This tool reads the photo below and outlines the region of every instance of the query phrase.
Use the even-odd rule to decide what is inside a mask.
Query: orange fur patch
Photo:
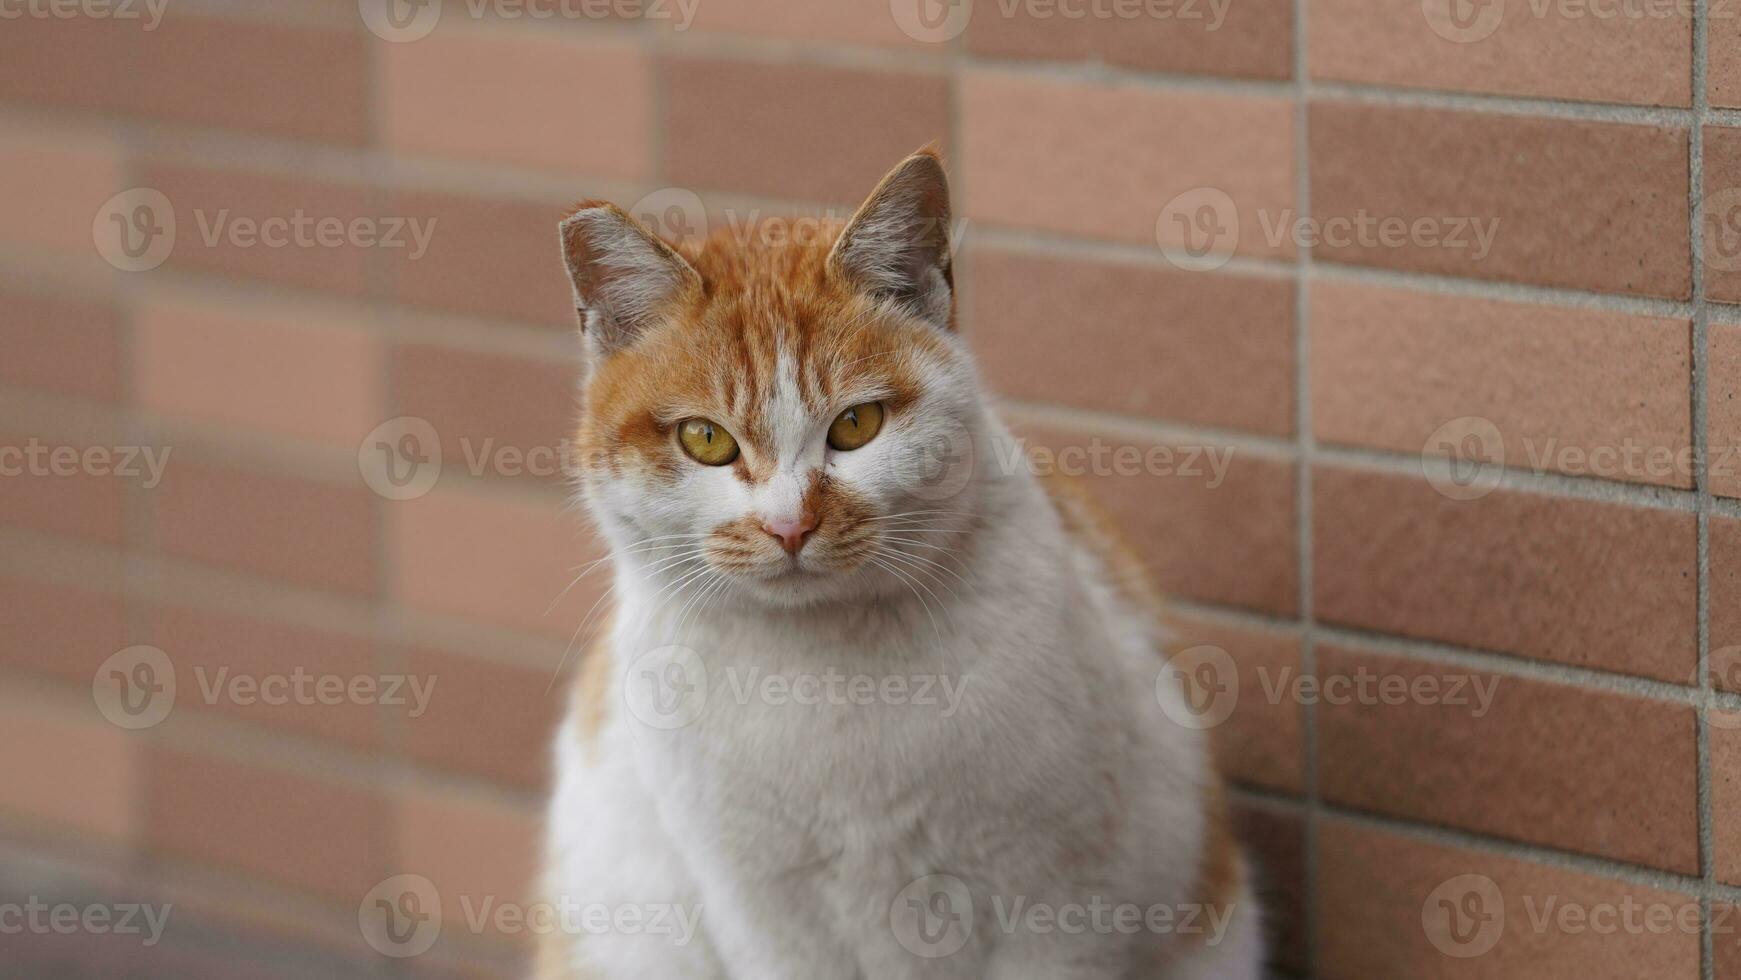
[[[538,937],[536,955],[532,977],[536,980],[590,980],[589,974],[573,969],[576,938],[559,929],[541,931]]]
[[[1041,478],[1041,484],[1051,500],[1068,534],[1097,558],[1105,570],[1109,582],[1134,609],[1150,614],[1159,626],[1165,611],[1164,604],[1139,553],[1132,548],[1112,518],[1092,497],[1086,485],[1079,479],[1056,475]]]
[[[1138,553],[1128,544],[1109,515],[1096,504],[1081,481],[1063,477],[1048,477],[1041,481],[1071,537],[1099,558],[1111,583],[1131,606],[1152,615],[1158,627],[1163,625],[1164,605]],[[1202,793],[1204,828],[1199,866],[1191,900],[1222,919],[1234,912],[1244,874],[1243,859],[1233,830],[1224,781],[1211,764]]]
[[[1201,861],[1195,887],[1195,901],[1201,904],[1206,912],[1213,909],[1215,917],[1224,919],[1235,910],[1243,875],[1243,862],[1233,829],[1224,781],[1212,771],[1208,785],[1203,789],[1204,829]]]
[[[611,657],[609,641],[610,625],[608,616],[599,631],[599,637],[584,656],[571,695],[571,709],[577,721],[579,734],[585,744],[589,757],[596,761],[598,736],[608,715]]]

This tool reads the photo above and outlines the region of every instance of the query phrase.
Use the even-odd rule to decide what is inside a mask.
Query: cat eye
[[[739,448],[735,438],[711,420],[698,418],[684,421],[679,428],[679,442],[687,453],[697,461],[710,466],[721,466],[729,464],[739,457]]]
[[[884,420],[884,411],[880,403],[871,402],[855,406],[844,411],[832,423],[828,432],[828,444],[836,450],[849,451],[858,449],[870,442],[879,432]]]

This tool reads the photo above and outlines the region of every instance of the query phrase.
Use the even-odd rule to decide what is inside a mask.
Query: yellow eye
[[[733,462],[739,455],[739,448],[735,438],[711,420],[697,418],[684,421],[679,428],[679,441],[686,452],[697,461],[710,466],[721,466]]]
[[[871,441],[879,433],[884,417],[882,405],[873,402],[852,407],[841,413],[832,423],[828,432],[828,444],[834,449],[844,451],[856,450]]]

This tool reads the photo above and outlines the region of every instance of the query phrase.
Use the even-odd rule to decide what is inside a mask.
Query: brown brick
[[[444,909],[522,907],[537,899],[535,887],[540,836],[537,820],[530,812],[496,803],[466,799],[424,788],[411,788],[400,793],[394,801],[395,873],[419,874],[431,881],[441,895]],[[473,926],[462,914],[451,932],[464,936]],[[484,935],[495,935],[493,920],[484,926]]]
[[[392,355],[392,382],[396,414],[426,418],[441,437],[444,467],[484,476],[525,476],[562,481],[578,417],[576,382],[579,366],[476,353],[425,345],[400,345]]]
[[[1725,902],[1713,901],[1711,915],[1713,936],[1714,980],[1741,980],[1741,907]]]
[[[1695,515],[1501,489],[1474,500],[1451,500],[1418,477],[1321,467],[1314,474],[1315,609],[1322,621],[1443,641],[1588,667],[1686,683],[1695,675]]]
[[[380,419],[376,396],[381,358],[380,345],[365,325],[320,311],[162,297],[144,299],[136,308],[133,320],[136,398],[141,408],[168,416],[247,430],[259,430],[353,449]]]
[[[1691,980],[1700,974],[1697,898],[1468,849],[1434,844],[1331,817],[1319,823],[1316,890],[1320,910],[1316,919],[1319,975],[1329,980],[1407,977],[1422,980],[1633,980],[1640,977]],[[1467,944],[1458,945],[1456,932],[1437,933],[1452,956],[1435,947],[1426,930],[1424,912],[1443,930],[1446,922],[1442,902],[1492,918],[1494,933],[1473,931],[1477,924],[1466,916],[1461,922]],[[1475,891],[1467,876],[1482,876],[1491,883],[1491,891]],[[1668,925],[1665,932],[1642,927],[1647,914]],[[1631,906],[1635,925],[1625,929],[1619,914]]]
[[[990,71],[971,71],[961,78],[960,96],[965,194],[958,209],[973,221],[1145,244],[1157,242],[1157,224],[1170,245],[1182,244],[1177,231],[1159,220],[1168,203],[1183,193],[1213,187],[1228,194],[1238,211],[1239,229],[1236,252],[1248,255],[1292,255],[1292,242],[1269,243],[1264,224],[1285,221],[1294,208],[1293,108],[1286,99],[1156,91],[1040,78]]]
[[[623,180],[641,180],[649,175],[652,101],[651,71],[638,43],[504,32],[438,31],[415,43],[386,44],[380,48],[382,142],[397,152],[452,157]],[[570,93],[588,93],[585,111],[553,111],[551,99]]]
[[[1312,210],[1319,221],[1402,221],[1409,233],[1385,237],[1375,228],[1364,239],[1317,247],[1313,253],[1327,260],[1413,271],[1682,299],[1690,295],[1690,252],[1687,234],[1688,132],[1677,128],[1349,103],[1314,103],[1310,121]],[[1491,232],[1490,251],[1482,251],[1470,221]],[[1418,237],[1412,230],[1422,218],[1431,222]]]
[[[1741,302],[1741,129],[1707,126],[1704,131],[1704,211],[1704,239],[1703,260],[1707,298],[1725,302]]]
[[[165,555],[319,588],[365,595],[375,594],[373,498],[362,483],[336,484],[217,466],[178,458],[167,468],[164,483],[152,496],[156,548]]]
[[[0,384],[34,388],[86,400],[114,403],[120,396],[120,358],[117,341],[118,315],[113,305],[101,300],[54,297],[0,289],[0,347],[7,355],[0,363]]]
[[[1285,614],[1297,610],[1298,591],[1294,468],[1289,462],[1244,453],[1221,444],[1168,445],[1126,437],[1024,426],[1020,429],[1046,451],[1059,454],[1058,463],[1031,455],[1041,471],[1063,471],[1065,476],[1082,475],[1146,564],[1158,586],[1169,594]],[[1135,472],[1119,463],[1118,455],[1137,455]],[[1104,471],[1095,476],[1091,453],[1103,457]],[[1206,454],[1213,450],[1223,468],[1218,476]],[[1148,466],[1150,451],[1171,453],[1155,457],[1155,467]]]
[[[1741,108],[1741,19],[1731,16],[1720,18],[1710,17],[1707,42],[1708,61],[1707,92],[1710,105],[1717,107]]]
[[[942,53],[944,47],[913,39],[899,28],[888,4],[859,2],[855,0],[809,0],[802,4],[787,3],[782,0],[736,0],[730,4],[696,4],[692,29],[699,32],[737,34],[806,42],[825,42],[907,48]]]
[[[0,172],[7,176],[0,184],[0,212],[7,216],[0,224],[0,245],[45,252],[72,260],[87,269],[106,269],[93,241],[93,221],[108,198],[124,189],[119,146],[109,137],[76,134],[51,127],[0,125]],[[6,21],[9,28],[19,21]]]
[[[915,149],[949,135],[947,80],[941,75],[822,67],[777,63],[738,63],[706,59],[674,58],[661,63],[665,96],[664,164],[670,182],[687,187],[741,192],[842,206],[846,215],[868,196],[882,175]]]
[[[473,493],[443,488],[417,499],[397,503],[388,510],[388,544],[398,571],[395,598],[403,605],[420,611],[472,619],[568,641],[607,586],[608,571],[596,570],[565,593],[580,566],[602,554],[577,515],[563,507],[559,497],[536,501],[516,495]]]
[[[1741,717],[1732,712],[1713,713],[1710,728],[1711,806],[1713,826],[1713,859],[1718,878],[1728,884],[1741,884]]]
[[[145,752],[145,839],[151,852],[276,880],[349,903],[356,901],[379,881],[387,829],[387,806],[378,794],[349,784],[152,744]]]
[[[178,15],[173,4],[159,29],[127,41],[131,72],[118,88],[125,108],[147,116],[192,125],[247,130],[294,138],[357,145],[369,141],[369,62],[363,36],[355,30]]]
[[[1712,493],[1741,498],[1741,325],[1711,323],[1708,330],[1707,404],[1708,408],[1707,450],[1709,482]]]
[[[379,677],[372,644],[368,639],[311,628],[172,605],[154,607],[152,644],[166,652],[175,667],[178,682],[176,710],[212,711],[263,726],[368,749],[379,744],[379,713],[404,714],[405,708],[381,707],[348,697],[354,679]],[[343,692],[324,689],[328,677],[346,685]],[[302,688],[285,688],[287,682]]]
[[[1502,439],[1508,466],[1679,487],[1692,486],[1689,321],[1594,310],[1575,310],[1319,280],[1311,287],[1313,425],[1318,441],[1420,453],[1441,426],[1465,416],[1492,421]]]
[[[420,221],[429,233],[427,252],[418,257],[413,249],[396,250],[385,256],[392,271],[395,298],[404,304],[472,314],[513,319],[567,329],[575,327],[572,288],[564,272],[555,229],[565,210],[561,203],[541,204],[437,193],[404,191],[396,195],[388,213]]]
[[[1292,71],[1293,3],[1288,0],[1258,0],[1226,5],[1217,13],[1210,4],[1141,4],[1101,5],[1095,10],[1132,12],[1121,17],[1098,14],[1067,16],[1055,5],[1016,4],[1006,17],[1006,5],[977,4],[965,35],[970,52],[983,56],[1098,61],[1152,71],[1276,79],[1290,78]]]
[[[5,577],[0,579],[0,635],[8,639],[0,645],[0,661],[10,666],[52,675],[84,687],[91,683],[99,666],[110,656],[127,646],[126,606],[120,596],[67,585]]]
[[[1208,644],[1228,652],[1238,670],[1237,699],[1232,715],[1213,731],[1215,754],[1222,771],[1236,782],[1294,793],[1302,790],[1302,705],[1293,697],[1267,698],[1268,689],[1295,681],[1301,674],[1300,637],[1295,631],[1233,626],[1217,620],[1174,614],[1167,618],[1174,637],[1168,648],[1175,651]]]
[[[1714,685],[1725,690],[1741,692],[1741,520],[1713,515],[1709,520],[1709,669]],[[1741,727],[1741,714],[1735,714],[1737,724]]]
[[[1269,965],[1274,969],[1302,974],[1306,968],[1306,923],[1305,825],[1299,812],[1278,807],[1235,800],[1232,807],[1237,836],[1245,845],[1263,914]]]
[[[1679,9],[1643,16],[1596,16],[1590,6],[1530,5],[1526,0],[1480,8],[1467,32],[1460,31],[1445,17],[1450,0],[1429,0],[1425,3],[1388,3],[1383,0],[1318,0],[1310,18],[1310,68],[1315,78],[1373,84],[1644,105],[1690,106],[1692,20]],[[1424,12],[1433,6],[1446,35],[1440,35]],[[1486,17],[1489,10],[1503,15],[1490,27]]]
[[[1000,395],[1275,434],[1290,433],[1293,424],[1294,318],[1293,283],[1287,279],[1188,273],[1165,267],[1105,263],[975,246],[967,257],[964,280],[973,322],[967,327],[989,379]]]
[[[529,788],[544,788],[550,773],[550,746],[566,700],[567,681],[554,678],[554,657],[549,669],[531,669],[416,648],[405,655],[406,671],[415,676],[433,679],[434,691],[424,715],[402,721],[407,756],[426,765],[460,771],[500,783]]]
[[[54,830],[92,836],[116,843],[132,843],[138,824],[139,770],[136,741],[126,732],[103,721],[87,701],[77,713],[67,708],[32,701],[19,691],[7,696],[0,711],[0,765],[7,777],[0,780],[0,812],[20,816]]]
[[[138,22],[80,16],[66,19],[35,17],[8,18],[5,31],[0,31],[0,97],[19,103],[44,104],[87,109],[123,109],[130,80],[131,48],[144,39]]]
[[[359,297],[368,291],[369,249],[349,242],[335,247],[320,246],[317,238],[304,238],[315,243],[272,247],[248,236],[248,229],[266,221],[292,222],[300,214],[310,221],[337,217],[348,226],[353,220],[383,218],[375,195],[365,188],[294,177],[190,167],[165,163],[145,163],[141,169],[141,185],[161,191],[176,211],[175,249],[162,267],[168,270],[205,273]]]
[[[149,481],[149,471],[142,455],[134,457],[130,466],[126,450],[115,447],[112,440],[67,440],[39,435],[11,434],[0,430],[0,527],[23,528],[118,545],[125,539],[125,502],[129,483],[142,484]],[[140,474],[135,478],[111,471],[125,467]],[[161,461],[163,447],[151,447]]]
[[[1326,685],[1318,711],[1321,789],[1326,799],[1346,806],[1690,874],[1698,869],[1698,843],[1695,715],[1688,706],[1321,646],[1319,672]]]

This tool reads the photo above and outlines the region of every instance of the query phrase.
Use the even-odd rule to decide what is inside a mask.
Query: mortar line
[[[117,403],[114,409],[116,434],[140,446],[153,445],[148,432],[139,425],[136,406],[140,403],[135,366],[138,362],[137,274],[117,271],[108,272],[116,318]],[[123,570],[119,583],[125,646],[140,643],[155,644],[154,615],[146,603],[131,601],[125,568],[130,555],[155,551],[155,508],[148,493],[137,480],[127,480],[122,502],[122,545],[118,556]],[[121,157],[117,169],[121,184],[116,190],[141,186],[143,178],[138,159],[136,130],[122,125],[116,131]],[[124,863],[128,873],[151,881],[152,870],[143,848],[131,848]],[[142,793],[133,793],[128,810],[129,826],[143,828],[147,820]],[[122,732],[140,737],[141,747],[161,745],[158,732]],[[134,752],[135,778],[143,779],[141,752]]]
[[[1620,312],[1636,315],[1691,318],[1692,303],[1661,297],[1614,293],[1506,280],[1477,278],[1346,263],[1314,258],[1311,264],[1311,275],[1328,281],[1351,282],[1480,299]],[[1120,242],[1040,229],[974,224],[972,232],[974,242],[984,241],[991,246],[1057,256],[1133,265],[1161,271],[1177,271],[1177,265],[1169,259],[1167,250],[1150,243]],[[1232,255],[1211,274],[1279,278],[1297,274],[1299,265],[1295,260]]]
[[[1706,882],[1702,877],[1497,836],[1477,831],[1432,823],[1326,802],[1322,812],[1340,821],[1440,846],[1471,850],[1599,878],[1603,880],[1677,892],[1701,901],[1701,909],[1710,898],[1731,902],[1741,899],[1741,887]],[[1237,784],[1230,793],[1232,798],[1256,805],[1294,812],[1304,811],[1301,801],[1279,790]]]
[[[1310,378],[1310,292],[1313,275],[1313,257],[1310,243],[1300,243],[1296,249],[1294,292],[1294,424],[1296,444],[1295,477],[1295,515],[1298,570],[1298,610],[1301,626],[1300,658],[1303,676],[1316,677],[1318,672],[1313,565],[1313,467],[1317,456],[1312,426]],[[1320,912],[1318,905],[1318,833],[1321,810],[1317,716],[1315,705],[1301,705],[1303,826],[1304,972],[1309,978],[1318,975]],[[1308,56],[1309,4],[1304,0],[1293,3],[1292,90],[1294,121],[1295,209],[1304,218],[1311,218],[1310,143],[1310,86]]]
[[[368,549],[374,568],[375,595],[368,598],[371,665],[379,677],[404,667],[404,658],[384,628],[387,609],[381,597],[395,594],[391,543],[388,539],[388,502],[372,491],[368,494],[371,523]],[[365,291],[360,301],[368,311],[371,333],[380,336],[381,355],[371,377],[378,417],[384,421],[393,407],[392,378],[394,340],[380,335],[393,289],[388,261],[378,248],[365,253],[363,269]],[[403,757],[404,731],[383,705],[375,704],[369,714],[380,750],[363,755],[356,764],[380,786],[389,806],[403,785],[393,767],[383,764],[386,759]],[[364,190],[371,208],[384,215],[397,197],[394,186],[398,175],[391,156],[368,156],[361,167],[370,180]],[[384,110],[380,96],[382,73],[381,44],[371,43],[365,45],[366,110],[373,143],[385,129]],[[395,873],[392,856],[401,851],[390,822],[383,819],[367,831],[377,846],[372,872],[382,881]],[[375,965],[374,972],[391,977],[407,975],[397,961]]]
[[[1701,893],[1701,980],[1714,980],[1716,970],[1711,900],[1715,879],[1709,704],[1711,700],[1709,613],[1710,574],[1709,521],[1712,500],[1708,440],[1708,326],[1703,239],[1703,133],[1708,107],[1707,91],[1709,24],[1708,0],[1695,0],[1693,8],[1692,95],[1692,123],[1689,139],[1689,242],[1691,261],[1693,315],[1691,330],[1691,416],[1695,469],[1697,575],[1696,584],[1697,684],[1702,695],[1697,706],[1696,746],[1699,868],[1704,887]]]
[[[1547,845],[1511,839],[1478,831],[1419,821],[1340,804],[1324,804],[1324,810],[1339,821],[1387,832],[1443,847],[1471,850],[1590,876],[1603,880],[1680,893],[1700,901],[1701,909],[1713,897],[1726,902],[1741,900],[1741,888],[1708,882],[1700,876],[1671,871],[1618,859],[1560,849]]]
[[[1510,115],[1654,125],[1689,125],[1694,116],[1690,108],[1407,87],[1345,80],[1310,81],[1303,76],[1305,38],[1297,33],[1304,20],[1296,9],[1292,79],[1210,74],[1137,67],[1107,62],[1014,57],[961,51],[954,64],[961,69],[1067,83],[1142,89],[1168,93],[1195,92],[1223,96],[1286,98],[1305,94],[1346,101]],[[934,50],[868,46],[836,41],[796,41],[730,33],[690,32],[683,45],[668,52],[679,58],[729,58],[740,62],[794,64],[849,70],[894,71],[934,74],[948,67]]]
[[[957,328],[965,333],[973,322],[971,289],[966,286],[968,277],[963,274],[963,261],[967,241],[977,230],[968,222],[960,205],[966,200],[966,176],[968,172],[961,101],[962,62],[966,52],[966,40],[964,31],[947,40],[943,54],[946,104],[945,109],[946,140],[943,148],[946,173],[950,181],[950,274],[954,297]],[[953,233],[955,228],[961,230],[957,238]]]
[[[1032,424],[1140,441],[1227,450],[1261,459],[1292,462],[1303,458],[1297,436],[1293,438],[1152,417],[1128,415],[1112,411],[1076,408],[1055,403],[1003,398],[997,402],[1011,418]],[[1501,469],[1498,487],[1507,491],[1567,497],[1597,503],[1612,503],[1650,509],[1691,512],[1696,508],[1692,489],[1510,466]],[[1405,450],[1345,445],[1313,445],[1312,459],[1341,468],[1419,478],[1427,468],[1436,470],[1449,464]]]
[[[1319,80],[1312,83],[1313,96],[1359,104],[1432,109],[1556,119],[1664,126],[1688,126],[1695,117],[1689,108],[1585,101],[1547,97],[1388,87],[1384,85],[1333,80]]]
[[[1321,642],[1382,656],[1524,680],[1574,687],[1590,692],[1616,694],[1690,706],[1705,704],[1741,715],[1741,693],[1701,690],[1697,685],[1615,672],[1597,667],[1585,666],[1466,646],[1443,640],[1400,635],[1349,625],[1318,623],[1313,626]],[[1201,600],[1169,597],[1169,607],[1186,615],[1250,629],[1294,633],[1303,637],[1304,624],[1289,616]]]

